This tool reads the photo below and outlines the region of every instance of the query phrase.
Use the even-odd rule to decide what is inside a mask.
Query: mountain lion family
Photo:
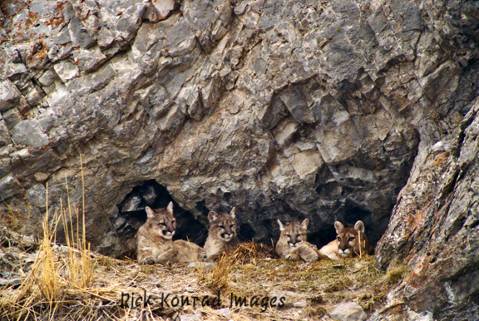
[[[194,243],[183,240],[172,240],[176,230],[176,222],[172,201],[165,209],[153,209],[146,206],[147,220],[137,231],[137,259],[140,264],[167,263],[184,263],[216,260],[224,253],[238,246],[236,210],[234,207],[230,212],[220,212],[210,211],[208,215],[209,226],[207,239],[203,248]],[[319,249],[313,244],[307,241],[309,218],[302,221],[292,221],[286,224],[277,219],[280,231],[280,235],[275,247],[276,254],[281,258],[292,260],[300,260],[306,262],[312,262],[324,258],[335,260],[346,257],[359,256],[366,254],[371,250],[365,231],[364,223],[359,219],[352,227],[347,227],[337,220],[334,224],[337,235],[335,239]]]

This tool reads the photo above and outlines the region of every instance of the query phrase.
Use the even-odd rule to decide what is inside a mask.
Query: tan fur
[[[319,254],[332,260],[338,260],[341,258],[338,253],[338,249],[339,243],[336,239],[330,242],[326,245],[320,248],[319,253]]]
[[[278,222],[280,229],[280,236],[276,245],[275,248],[276,253],[282,258],[293,260],[302,260],[306,262],[312,262],[319,259],[319,255],[315,246],[307,241],[307,231],[309,220],[305,218],[301,223],[296,221],[284,225],[279,219]]]
[[[196,244],[188,241],[182,240],[177,240],[172,243],[174,243],[174,247],[177,251],[175,261],[179,263],[185,263],[201,261],[205,261],[206,255],[204,249]]]
[[[237,226],[235,208],[234,208],[228,213],[217,213],[211,210],[208,215],[209,225],[208,236],[204,247],[206,254],[207,260],[215,260],[225,252],[233,249],[238,244],[237,235]]]
[[[176,228],[176,221],[173,212],[173,205],[171,201],[166,209],[152,209],[146,206],[147,220],[139,229],[137,235],[137,259],[140,264],[167,263],[182,263],[199,261],[204,260],[205,254],[201,247],[193,243],[182,240],[172,241]]]
[[[328,257],[333,260],[338,260],[343,257],[349,257],[363,255],[367,254],[370,250],[368,240],[365,234],[365,230],[364,223],[358,219],[353,228],[344,226],[341,222],[337,221],[334,223],[337,235],[337,238],[324,246],[319,250],[320,254]],[[362,241],[360,246],[359,239]]]

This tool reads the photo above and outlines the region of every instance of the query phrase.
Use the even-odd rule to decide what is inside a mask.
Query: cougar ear
[[[174,214],[173,209],[174,204],[172,203],[174,202],[170,201],[167,207],[167,211],[172,215]]]
[[[230,212],[231,217],[234,219],[236,218],[236,207],[233,207]]]
[[[343,230],[344,229],[344,225],[339,221],[335,221],[334,225],[336,232],[336,234],[340,234]]]
[[[277,220],[278,224],[280,229],[280,231],[284,231],[285,228],[282,222],[278,219]]]
[[[218,213],[217,213],[214,211],[210,211],[208,214],[208,218],[209,222],[212,222],[217,220],[218,218]]]
[[[301,225],[302,229],[307,230],[308,228],[309,220],[310,219],[306,218],[301,222]]]
[[[360,220],[359,220],[355,223],[354,228],[354,229],[364,234],[365,230],[365,228],[364,223]]]
[[[155,217],[155,213],[153,209],[151,209],[148,205],[147,207],[146,205],[145,210],[147,214],[147,218],[153,218]]]

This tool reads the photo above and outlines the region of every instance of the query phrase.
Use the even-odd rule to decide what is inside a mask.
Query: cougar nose
[[[290,247],[296,247],[296,244],[299,243],[295,240],[293,240],[289,242]]]

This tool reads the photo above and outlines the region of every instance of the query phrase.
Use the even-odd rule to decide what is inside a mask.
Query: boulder
[[[367,316],[360,305],[354,302],[345,302],[343,303],[337,304],[329,314],[334,320],[341,321],[362,321],[366,320]]]

